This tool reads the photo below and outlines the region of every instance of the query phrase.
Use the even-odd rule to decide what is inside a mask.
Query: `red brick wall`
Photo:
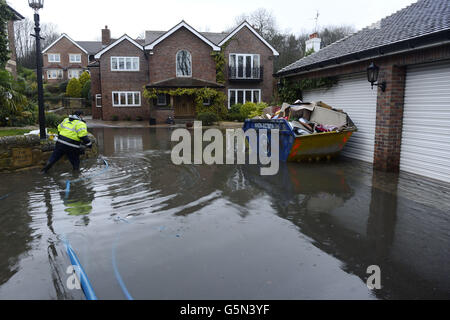
[[[351,64],[307,73],[293,77],[292,79],[314,78],[321,77],[342,75],[360,72],[365,72],[371,61],[374,61],[380,68],[379,82],[386,81],[387,87],[385,93],[378,89],[377,110],[374,162],[374,168],[386,171],[399,171],[402,134],[404,99],[406,68],[409,65],[420,64],[437,61],[450,59],[450,45],[446,45],[438,47],[413,51],[408,53],[404,53]],[[371,85],[368,81],[367,86]]]
[[[381,68],[379,78],[386,81],[386,90],[384,93],[380,88],[378,91],[376,121],[375,146],[374,163],[374,168],[386,171],[398,171],[400,163],[400,155],[402,135],[403,119],[403,113],[405,86],[406,67],[399,67],[388,63]]]
[[[149,83],[148,68],[148,61],[144,52],[126,39],[102,55],[100,61],[100,65],[102,97],[102,104],[103,120],[111,120],[114,115],[118,116],[121,121],[129,117],[135,121],[139,116],[148,121],[150,116],[149,109],[149,103],[143,96],[144,86]],[[141,107],[113,107],[112,100],[112,91],[141,91]],[[111,56],[117,56],[140,57],[140,71],[136,72],[122,71],[111,71]]]
[[[216,68],[214,60],[210,53],[214,50],[211,47],[188,30],[183,27],[157,45],[156,45],[150,58],[149,68],[151,84],[152,83],[176,77],[176,56],[177,52],[183,49],[189,51],[192,57],[192,77],[203,80],[214,82],[216,81]]]
[[[88,55],[85,53],[78,47],[69,40],[64,37],[43,54],[44,79],[50,83],[55,83],[63,81],[68,80],[68,69],[87,69],[88,61]],[[63,79],[55,80],[48,80],[46,69],[63,69]],[[48,63],[48,53],[60,53],[60,63]],[[79,64],[69,63],[69,54],[81,54],[81,63]]]
[[[246,27],[245,27],[232,37],[224,51],[227,64],[225,75],[226,81],[226,93],[228,96],[228,89],[261,89],[262,97],[261,96],[262,102],[271,103],[273,96],[274,83],[273,72],[273,54],[271,50]],[[229,55],[232,53],[243,54],[260,54],[260,63],[264,70],[263,82],[234,82],[230,83],[228,80]]]

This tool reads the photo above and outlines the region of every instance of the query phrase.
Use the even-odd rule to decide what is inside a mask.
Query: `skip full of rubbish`
[[[343,110],[335,109],[331,106],[321,101],[313,102],[303,102],[298,100],[293,104],[283,103],[281,107],[277,106],[267,108],[263,110],[262,115],[246,121],[244,125],[244,131],[251,129],[259,130],[259,128],[270,129],[276,129],[280,130],[280,159],[283,161],[309,161],[327,159],[337,156],[343,148],[357,128],[351,119]]]

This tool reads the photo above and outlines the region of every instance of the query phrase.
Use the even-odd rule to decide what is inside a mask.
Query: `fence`
[[[83,111],[85,115],[92,115],[92,110],[90,106],[84,98],[79,98],[57,97],[52,98],[44,98],[44,102],[46,111],[53,112],[60,114],[73,114],[74,111],[79,110]]]

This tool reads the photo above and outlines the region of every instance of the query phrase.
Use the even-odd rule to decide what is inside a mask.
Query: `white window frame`
[[[177,52],[175,57],[176,73],[176,77],[181,78],[192,78],[193,72],[193,62],[192,55],[190,51],[186,49],[182,49],[178,51]],[[190,75],[179,75],[178,72],[178,58],[177,60],[178,55],[181,51],[185,51],[189,53],[191,64],[191,70]]]
[[[84,71],[82,70],[84,69],[78,68],[71,68],[73,69],[68,69],[68,79],[70,79],[74,78],[79,79],[79,78]],[[72,74],[72,72],[75,72],[78,71],[78,75],[74,77]]]
[[[48,56],[48,62],[51,63],[59,63],[61,62],[61,58],[59,53],[49,53]],[[57,59],[54,58],[58,57],[57,58]]]
[[[261,89],[229,89],[228,92],[228,109],[230,109],[232,105],[237,104],[238,98],[238,91],[243,91],[243,97],[244,99],[243,104],[245,104],[245,92],[247,91],[251,91],[251,102],[255,103],[259,103],[261,102],[262,94]],[[232,90],[233,91],[235,91],[235,100],[234,104],[231,104],[230,99]],[[259,97],[258,101],[254,101],[254,92],[258,92],[259,93]]]
[[[63,79],[63,70],[61,69],[48,69],[46,73],[47,75],[47,79],[50,80],[56,80]],[[52,72],[56,72],[57,74],[57,76],[56,77],[52,77],[51,74]]]
[[[113,91],[112,94],[112,101],[113,107],[141,107],[142,104],[141,93],[140,91]],[[128,98],[128,94],[132,94],[133,98],[133,103],[129,103]],[[123,93],[125,96],[125,104],[121,104],[121,99],[120,97]],[[120,103],[116,104],[114,101],[114,95],[118,93],[118,102]],[[135,94],[138,94],[139,98],[139,104],[135,104]]]
[[[231,64],[232,56],[236,56],[236,60],[235,69],[236,79],[259,79],[261,75],[260,74],[260,69],[259,72],[258,77],[254,77],[253,72],[253,68],[255,68],[255,56],[258,56],[258,61],[259,63],[258,68],[262,67],[261,66],[261,58],[260,54],[254,54],[248,53],[244,54],[240,53],[230,53],[228,63],[231,68]],[[238,61],[239,57],[243,57],[243,63],[244,61],[243,68],[243,76],[239,78],[238,69]],[[251,73],[250,78],[246,76],[247,61],[246,57],[250,57],[249,56],[251,57],[251,64],[250,69],[251,67]]]
[[[140,58],[135,56],[112,56],[110,59],[110,63],[111,71],[124,72],[136,72],[140,71]],[[120,69],[119,66],[119,61],[120,59],[124,59],[124,69]],[[131,59],[131,69],[127,69],[126,67],[127,63],[126,59]],[[115,58],[117,61],[117,68],[113,68],[113,62]],[[134,61],[137,61],[137,68],[134,68]]]
[[[101,108],[102,106],[102,95],[100,94],[96,94],[95,97],[96,107]],[[99,105],[99,101],[100,99],[100,103]]]
[[[79,63],[81,64],[82,59],[81,54],[69,54],[69,63]],[[79,57],[79,59],[75,60],[71,59],[74,57]]]

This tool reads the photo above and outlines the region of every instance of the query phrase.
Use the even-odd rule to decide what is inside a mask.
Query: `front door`
[[[175,118],[194,118],[195,116],[195,107],[194,98],[191,96],[184,95],[182,96],[175,96],[174,99],[174,110]]]

